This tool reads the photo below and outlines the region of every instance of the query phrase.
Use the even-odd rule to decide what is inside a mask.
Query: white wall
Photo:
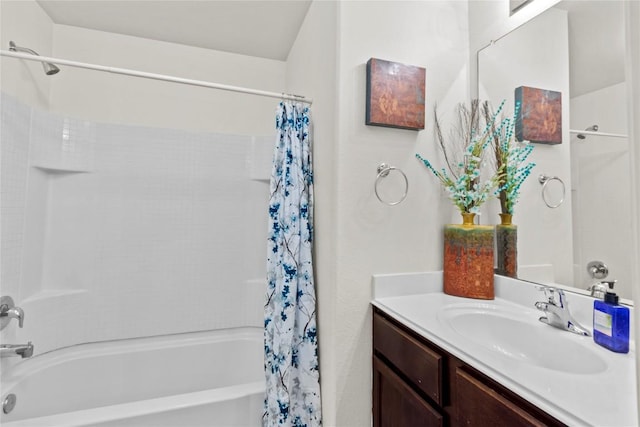
[[[467,83],[467,57],[468,51],[467,6],[462,2],[405,2],[391,1],[387,2],[340,2],[339,101],[339,147],[336,158],[338,166],[338,274],[336,304],[336,357],[338,370],[336,425],[367,425],[371,415],[371,309],[371,274],[437,270],[442,267],[442,226],[451,219],[452,204],[442,197],[439,183],[414,157],[419,152],[432,159],[437,151],[434,143],[432,113],[435,103],[449,112],[456,103],[468,100]],[[422,132],[365,126],[365,63],[372,57],[426,67],[426,128]],[[410,192],[403,204],[392,207],[381,204],[373,193],[377,167],[382,161],[400,167],[408,176]],[[401,183],[396,191],[401,194]]]
[[[293,87],[314,98],[315,123],[316,225],[316,270],[318,279],[320,356],[324,423],[329,426],[369,426],[371,418],[371,277],[374,273],[436,270],[442,268],[442,225],[451,219],[453,211],[449,201],[443,197],[438,183],[413,156],[417,151],[432,157],[437,151],[433,143],[432,110],[436,102],[448,111],[457,103],[468,99],[466,65],[468,53],[467,10],[465,2],[401,1],[376,2],[314,2],[289,59],[288,79],[297,79]],[[421,132],[369,126],[365,126],[365,63],[372,57],[425,67],[427,75],[427,128]],[[376,199],[373,188],[377,166],[383,161],[401,168],[409,178],[409,194],[403,203],[394,207],[383,205]],[[403,189],[396,180],[389,188],[391,195],[400,195]],[[337,31],[336,45],[331,35],[335,27]],[[307,83],[298,73],[309,73]],[[312,71],[319,64],[320,71]]]
[[[480,52],[478,56],[480,74],[479,79],[479,98],[490,100],[495,107],[504,99],[508,114],[512,114],[514,107],[514,90],[521,85],[562,92],[562,145],[534,144],[534,149],[528,160],[537,164],[529,178],[523,185],[519,201],[515,208],[514,221],[518,226],[518,261],[520,266],[539,265],[552,265],[554,282],[573,284],[573,251],[571,239],[558,239],[557,236],[572,236],[571,177],[569,121],[569,80],[568,25],[566,11],[551,9]],[[565,184],[565,196],[562,205],[554,209],[548,208],[542,199],[541,186],[537,179],[540,174],[559,177]],[[496,200],[491,200],[484,211],[487,215],[483,220],[487,224],[496,223],[499,206]],[[562,195],[560,186],[550,182],[546,194],[551,205],[558,203]],[[521,268],[520,275],[529,279]]]
[[[29,0],[22,1],[1,1],[0,6],[0,49],[9,50],[9,41],[14,41],[17,46],[29,48],[44,56],[50,56],[53,49],[53,24],[50,18],[35,1]],[[49,104],[49,93],[51,82],[56,78],[44,74],[42,66],[39,62],[0,57],[1,70],[0,89],[29,105],[47,108]]]
[[[586,266],[588,262],[595,260],[603,261],[609,269],[608,280],[617,280],[616,291],[622,298],[632,298],[631,266],[635,261],[632,256],[631,213],[631,160],[629,155],[628,138],[620,138],[590,135],[580,140],[574,134],[571,139],[574,209],[573,213],[575,274],[577,284],[585,285],[594,281],[587,273]],[[581,130],[595,124],[599,125],[599,132],[623,134],[628,134],[626,103],[627,88],[624,82],[585,94],[571,99],[571,128]]]
[[[225,133],[274,135],[274,116],[278,100],[250,95],[93,71],[64,67],[57,77],[51,91],[51,107],[52,111],[97,121],[198,130],[205,130]],[[285,87],[285,62],[271,60],[104,32],[56,24],[53,31],[54,41],[54,56],[78,61],[193,79],[278,92]]]
[[[314,204],[314,262],[317,298],[319,309],[317,314],[318,330],[326,333],[319,332],[319,357],[322,387],[322,405],[325,425],[334,425],[337,402],[335,398],[338,382],[335,351],[337,341],[332,331],[336,324],[337,264],[336,252],[338,244],[337,225],[337,214],[338,182],[336,160],[337,147],[336,122],[339,116],[337,108],[337,73],[338,3],[333,1],[313,1],[287,60],[287,91],[312,97],[314,101],[311,107],[313,124]]]

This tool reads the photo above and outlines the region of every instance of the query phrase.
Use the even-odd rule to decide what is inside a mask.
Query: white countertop
[[[596,344],[591,337],[585,337],[555,328],[536,320],[543,314],[534,307],[535,301],[545,301],[544,295],[531,283],[498,276],[495,282],[496,300],[476,300],[447,295],[442,292],[442,272],[374,276],[374,298],[372,304],[417,333],[519,395],[569,426],[638,426],[634,343],[630,343],[631,351],[627,354],[614,353]],[[488,310],[497,309],[521,317],[535,328],[536,333],[548,334],[550,343],[556,340],[571,340],[571,348],[588,352],[604,362],[603,368],[594,373],[580,373],[547,368],[528,362],[527,358],[501,351],[488,343],[470,339],[454,329],[443,315],[443,307],[465,306],[471,304],[483,304]],[[567,293],[570,311],[579,323],[591,331],[593,298]],[[543,350],[546,356],[555,357],[553,344]],[[582,357],[574,353],[571,357]]]

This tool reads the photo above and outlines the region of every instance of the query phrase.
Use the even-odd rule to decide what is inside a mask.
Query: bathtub
[[[173,426],[259,426],[263,409],[264,389],[263,356],[263,334],[260,328],[242,328],[217,331],[203,332],[79,345],[55,351],[25,360],[3,374],[1,401],[11,392],[17,396],[16,408],[9,414],[1,414],[0,421],[3,427],[36,426],[134,426],[138,427]]]

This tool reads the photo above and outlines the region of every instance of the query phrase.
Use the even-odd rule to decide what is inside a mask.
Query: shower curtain
[[[313,276],[312,255],[313,221],[313,175],[312,170],[309,108],[290,102],[281,102],[277,111],[276,123],[278,134],[273,160],[270,188],[268,253],[267,258],[267,283],[264,338],[266,387],[265,410],[263,417],[263,426],[321,426],[321,417],[318,348],[316,329],[316,302]]]

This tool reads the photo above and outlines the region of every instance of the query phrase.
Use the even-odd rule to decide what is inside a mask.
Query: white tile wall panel
[[[245,326],[262,326],[264,287],[265,268],[267,228],[268,181],[251,179],[253,165],[260,164],[263,176],[267,160],[258,156],[271,156],[274,138],[202,133],[114,124],[93,123],[37,112],[33,130],[35,151],[31,159],[47,176],[46,201],[42,262],[43,274],[38,290],[26,301],[29,310],[38,311],[26,332],[41,351],[76,343]],[[56,314],[47,319],[40,311],[47,310],[47,302],[56,303]]]
[[[0,292],[4,295],[10,295],[15,299],[19,297],[19,285],[22,257],[27,181],[27,173],[29,150],[29,138],[31,114],[30,108],[18,102],[12,97],[2,93],[0,100],[0,238]]]
[[[76,172],[90,171],[93,166],[93,145],[95,138],[95,126],[92,122],[65,117],[35,109],[33,113],[31,132],[32,149],[31,154],[31,165],[55,171]]]

